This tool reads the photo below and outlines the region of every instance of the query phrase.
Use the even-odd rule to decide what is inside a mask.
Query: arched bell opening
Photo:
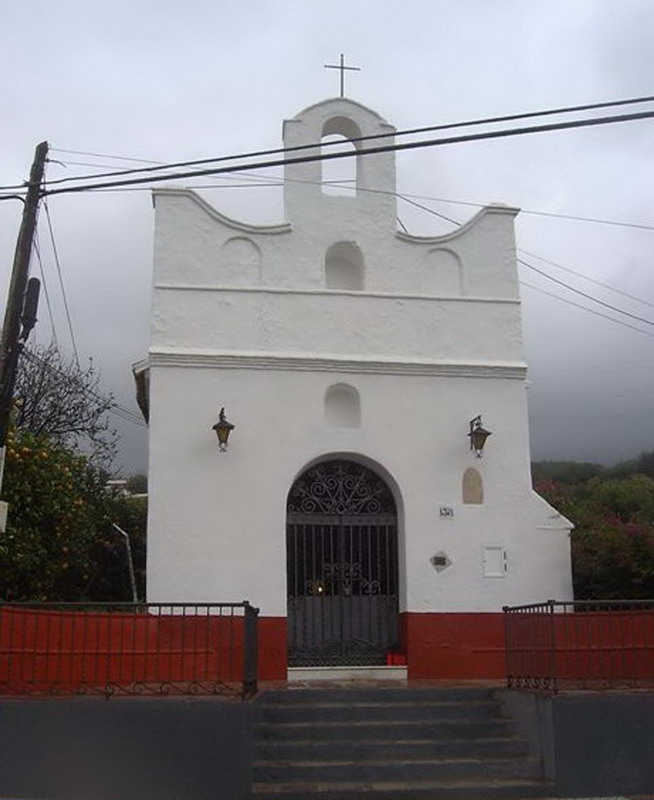
[[[292,486],[287,499],[287,586],[290,666],[382,665],[386,663],[387,653],[397,650],[399,633],[398,548],[398,519],[396,503],[390,487],[374,470],[358,461],[335,458],[314,464],[301,473]]]
[[[321,162],[321,185],[322,193],[326,195],[352,197],[356,196],[359,183],[359,157],[357,153],[357,144],[351,140],[361,137],[361,131],[354,121],[345,117],[333,117],[324,122],[321,139],[321,155],[326,155],[345,152],[350,153],[347,157],[331,159],[327,158]]]

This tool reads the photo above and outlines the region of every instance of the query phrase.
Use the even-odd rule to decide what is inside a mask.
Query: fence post
[[[250,696],[256,693],[258,688],[258,635],[257,624],[259,609],[252,606],[248,601],[244,601],[244,663],[243,686],[242,693],[244,697]]]
[[[505,668],[506,672],[507,688],[512,688],[512,659],[513,657],[510,624],[509,613],[509,606],[504,605],[502,608],[503,613],[505,636]]]
[[[546,602],[549,609],[549,623],[550,667],[549,671],[550,673],[551,688],[554,693],[558,691],[557,668],[556,633],[555,607],[556,601],[551,599]]]

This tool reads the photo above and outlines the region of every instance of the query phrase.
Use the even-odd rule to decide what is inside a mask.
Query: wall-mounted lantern
[[[475,451],[477,457],[481,459],[484,446],[487,439],[493,433],[483,428],[481,414],[469,422],[470,428],[468,435],[470,439],[470,449]]]
[[[219,414],[219,421],[211,427],[216,433],[219,443],[219,450],[223,452],[227,451],[229,435],[235,426],[225,418],[225,409],[222,407]]]

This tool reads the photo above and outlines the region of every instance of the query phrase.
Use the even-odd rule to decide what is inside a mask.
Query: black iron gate
[[[355,462],[329,461],[316,465],[302,475],[289,492],[287,511],[287,559],[289,646],[289,665],[296,666],[385,664],[387,653],[397,647],[398,634],[397,521],[393,497],[385,483],[371,470]]]

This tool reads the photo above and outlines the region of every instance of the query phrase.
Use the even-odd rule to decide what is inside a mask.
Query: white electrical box
[[[507,557],[506,550],[500,546],[485,546],[483,549],[483,571],[484,577],[505,577],[507,570]]]

